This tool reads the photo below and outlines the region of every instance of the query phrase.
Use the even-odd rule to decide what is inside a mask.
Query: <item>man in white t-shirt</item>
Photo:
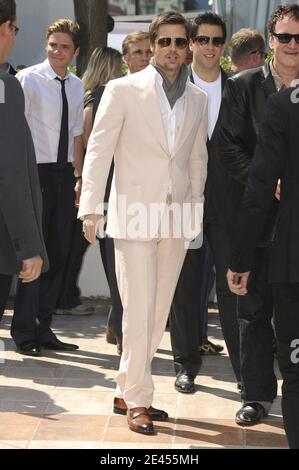
[[[229,253],[227,237],[224,225],[222,206],[226,176],[218,161],[217,147],[216,143],[217,123],[222,97],[222,93],[227,76],[220,66],[220,58],[224,51],[226,39],[226,27],[224,22],[216,13],[208,12],[197,15],[192,25],[190,45],[193,56],[190,73],[191,81],[208,94],[208,149],[209,155],[208,176],[205,193],[204,238],[203,246],[198,249],[189,249],[183,266],[172,306],[170,328],[176,375],[175,387],[177,391],[184,393],[191,393],[195,391],[194,380],[201,366],[201,354],[218,354],[222,351],[223,347],[208,340],[207,335],[207,308],[209,292],[213,281],[213,266],[216,265],[216,282],[217,296],[221,323],[225,339],[237,380],[239,383],[239,352],[238,329],[236,315],[235,296],[228,290],[225,277]]]

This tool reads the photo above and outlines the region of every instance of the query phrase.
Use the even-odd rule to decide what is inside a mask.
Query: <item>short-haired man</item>
[[[265,41],[263,34],[254,29],[247,28],[243,28],[233,34],[231,41],[231,57],[232,65],[231,70],[236,73],[258,67],[263,65],[265,61],[265,52],[266,48]]]
[[[201,366],[201,350],[216,354],[223,349],[220,345],[211,343],[207,339],[205,330],[210,283],[214,262],[216,266],[216,285],[221,325],[237,381],[240,381],[238,326],[235,313],[236,307],[236,296],[229,291],[226,280],[226,274],[229,258],[229,248],[223,215],[223,205],[225,189],[226,176],[219,161],[217,142],[218,115],[220,108],[223,90],[228,76],[220,67],[220,59],[224,51],[226,39],[226,27],[224,22],[216,13],[206,12],[198,15],[194,20],[191,26],[190,48],[193,53],[193,60],[190,72],[191,81],[207,93],[209,106],[208,130],[208,153],[209,157],[208,172],[205,194],[204,229],[204,242],[202,247],[198,249],[189,249],[186,256],[173,301],[170,319],[170,331],[176,376],[175,387],[177,391],[184,393],[191,393],[195,391],[194,380]]]
[[[49,26],[46,35],[46,45],[47,59],[42,63],[21,71],[17,76],[23,88],[25,96],[25,112],[33,137],[43,198],[43,227],[50,264],[49,272],[29,286],[20,285],[17,293],[15,313],[12,324],[12,336],[20,352],[31,354],[39,354],[40,348],[56,350],[71,350],[78,349],[76,345],[60,342],[50,328],[52,314],[60,293],[64,268],[69,251],[75,198],[74,191],[75,184],[74,169],[75,164],[75,175],[80,179],[82,166],[83,100],[83,86],[81,80],[67,70],[74,56],[79,54],[80,36],[79,26],[68,19],[61,19]],[[24,341],[27,345],[29,341],[36,344],[30,348],[24,347]]]
[[[34,148],[29,128],[24,115],[24,96],[20,84],[12,75],[0,70],[0,126],[1,130],[0,139],[1,156],[0,161],[0,298],[0,320],[4,311],[9,293],[13,275],[18,274],[20,279],[23,284],[32,282],[39,277],[42,268],[47,269],[47,258],[42,234],[41,195],[35,158]],[[0,63],[5,63],[15,42],[16,35],[18,31],[16,20],[16,7],[15,0],[0,0]]]
[[[243,197],[260,127],[268,97],[284,87],[288,87],[298,75],[299,69],[299,4],[291,4],[277,7],[269,21],[270,45],[273,50],[273,58],[271,62],[262,67],[241,73],[229,78],[226,85],[220,117],[221,123],[219,144],[223,163],[230,177],[230,182],[226,197],[226,217],[231,240],[234,241],[236,234],[236,223]],[[271,287],[265,276],[268,262],[268,254],[273,236],[278,205],[273,193],[273,200],[263,232],[260,237],[254,256],[249,287],[246,295],[239,297],[237,313],[240,331],[242,394],[243,405],[236,415],[236,423],[242,425],[249,425],[257,423],[267,414],[277,393],[277,382],[273,368],[273,333],[272,329],[273,303]]]
[[[191,219],[180,212],[187,210],[192,219],[197,214],[200,223],[207,166],[206,138],[207,134],[207,97],[189,81],[187,68],[184,63],[189,31],[187,21],[178,13],[169,12],[156,16],[150,26],[150,42],[153,53],[153,63],[140,72],[109,82],[105,90],[89,142],[85,159],[79,216],[83,218],[85,236],[92,243],[96,243],[95,230],[103,212],[103,203],[106,183],[113,155],[115,165],[113,182],[109,199],[107,233],[114,238],[117,279],[123,307],[123,351],[118,375],[114,411],[121,414],[127,413],[129,428],[133,431],[146,434],[154,434],[153,420],[167,420],[167,413],[152,408],[154,387],[151,372],[151,362],[163,335],[176,285],[186,252],[185,245],[188,235],[182,222]],[[197,222],[194,227],[192,239],[201,231]],[[153,212],[160,207],[163,211],[152,218]]]
[[[149,33],[145,31],[139,30],[127,35],[123,41],[122,46],[122,51],[123,57],[125,61],[128,66],[129,73],[133,73],[138,72],[144,69],[149,63],[152,53],[150,47]]]

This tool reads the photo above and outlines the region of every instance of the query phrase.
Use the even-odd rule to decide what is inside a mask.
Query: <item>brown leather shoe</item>
[[[121,357],[122,353],[122,342],[117,342],[117,352]]]
[[[169,418],[167,412],[163,411],[164,410],[157,409],[151,406],[147,410],[149,415],[153,421],[165,421]],[[113,412],[117,414],[125,415],[127,412],[127,406],[125,402],[122,398],[115,397],[114,400]]]
[[[129,429],[135,432],[150,435],[154,434],[154,428],[152,420],[148,413],[147,408],[143,407],[135,407],[137,408],[127,409],[127,418]]]
[[[107,343],[112,344],[117,344],[117,341],[116,336],[114,331],[111,327],[107,327],[106,330],[106,339]]]

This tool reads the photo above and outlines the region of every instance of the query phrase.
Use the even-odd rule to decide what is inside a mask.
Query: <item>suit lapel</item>
[[[275,85],[275,83],[270,70],[270,66],[268,64],[263,67],[263,72],[265,79],[261,84],[262,87],[267,97],[276,92],[277,91]]]
[[[176,137],[175,142],[172,153],[173,156],[177,152],[184,142],[187,139],[192,128],[192,124],[194,123],[198,110],[196,108],[193,100],[192,99],[192,95],[189,84],[187,82],[186,90],[185,103],[183,116],[181,125],[178,133]]]
[[[141,105],[143,114],[147,124],[151,130],[152,136],[157,139],[164,152],[169,156],[170,154],[166,137],[159,103],[155,86],[155,81],[153,77],[149,77],[148,82],[145,86],[144,82],[140,85],[140,93],[141,101],[137,101]]]
[[[227,78],[228,78],[227,74],[225,73],[223,69],[221,69],[221,83],[222,95],[223,97],[223,93]],[[219,113],[218,116],[212,135],[210,140],[208,137],[208,143],[210,143],[213,139],[216,134],[216,132],[219,126]],[[220,107],[221,109],[221,105],[220,103]],[[220,114],[220,110],[219,108],[219,112]],[[221,101],[222,103],[222,98]]]

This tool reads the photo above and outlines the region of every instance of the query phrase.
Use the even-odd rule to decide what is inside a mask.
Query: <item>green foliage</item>
[[[231,70],[231,57],[229,55],[225,55],[220,58],[220,65],[222,69],[226,72],[230,72]]]
[[[70,72],[71,72],[75,75],[77,75],[77,67],[75,66],[69,66],[68,68]]]
[[[220,58],[220,65],[224,71],[229,72],[227,73],[231,72],[231,58],[229,55],[225,55]],[[267,52],[266,63],[267,63],[271,62],[270,61],[273,57],[273,50],[269,50],[268,54]]]
[[[270,61],[273,57],[273,51],[274,50],[270,49],[267,55],[266,59],[266,63],[269,63]]]

